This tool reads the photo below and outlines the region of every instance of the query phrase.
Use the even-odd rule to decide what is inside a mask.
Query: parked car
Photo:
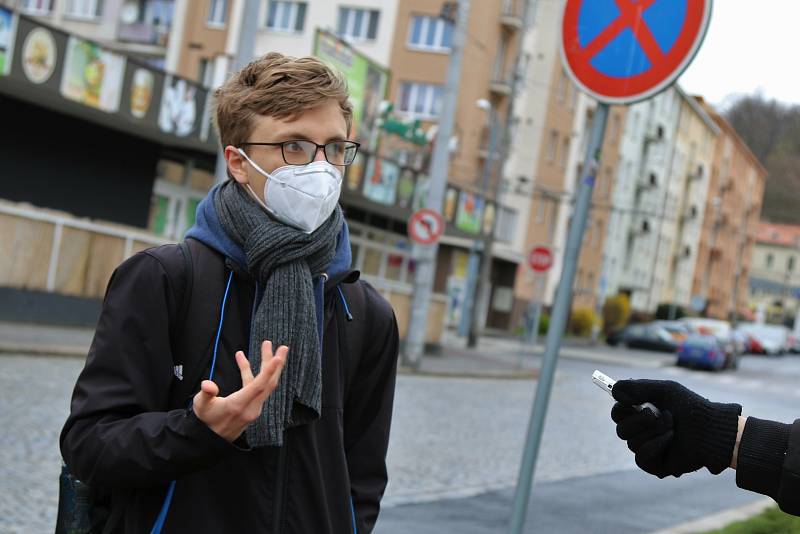
[[[699,367],[714,370],[718,370],[726,368],[738,368],[738,359],[729,357],[725,350],[724,346],[716,336],[707,334],[692,334],[678,347],[676,365],[688,367]]]
[[[713,335],[717,340],[726,357],[724,365],[725,368],[738,368],[739,359],[741,355],[746,349],[746,339],[744,336],[736,335],[730,323],[722,320],[706,318],[684,318],[682,321],[691,329],[693,333],[700,335]]]
[[[665,352],[674,352],[678,349],[678,344],[668,330],[656,323],[644,323],[631,325],[626,328],[623,343],[629,348],[633,348]]]
[[[653,324],[660,326],[669,332],[675,341],[679,343],[685,341],[691,332],[691,329],[683,322],[679,321],[657,320]]]
[[[744,333],[748,338],[748,351],[754,354],[777,355],[783,354],[791,349],[790,331],[785,327],[781,325],[760,324],[752,323],[742,323],[738,326],[738,330]]]
[[[622,328],[615,330],[608,334],[606,338],[606,343],[611,346],[616,346],[625,342],[626,335],[629,330],[630,326],[627,326]]]

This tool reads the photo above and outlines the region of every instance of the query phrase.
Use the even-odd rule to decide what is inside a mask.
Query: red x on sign
[[[602,102],[622,104],[634,102],[652,96],[670,85],[690,63],[698,49],[706,32],[711,10],[711,0],[567,0],[562,21],[562,58],[567,71],[579,87]]]

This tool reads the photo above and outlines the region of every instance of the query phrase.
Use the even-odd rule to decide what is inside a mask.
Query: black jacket
[[[255,282],[237,266],[200,242],[188,240],[194,260],[193,282],[187,282],[179,246],[168,245],[136,254],[118,267],[111,278],[86,364],[76,383],[68,419],[61,435],[61,452],[72,473],[100,494],[110,491],[113,532],[149,532],[161,508],[170,480],[178,480],[163,532],[342,533],[356,531],[360,534],[372,532],[387,481],[385,457],[388,444],[398,349],[397,325],[390,305],[353,271],[325,283],[322,414],[318,421],[288,430],[283,447],[267,447],[249,450],[242,440],[232,445],[214,433],[187,408],[189,400],[208,373],[228,274],[234,272],[223,321],[214,378],[224,396],[241,388],[240,374],[233,357],[236,350],[247,350],[251,313],[255,296]],[[190,299],[184,325],[178,316],[187,295]],[[348,318],[337,285],[350,306]],[[184,369],[175,369],[175,362],[185,362]]]
[[[772,497],[783,511],[800,517],[800,418],[790,425],[777,422],[748,417],[741,439],[737,459],[737,469],[736,480],[739,487]]]

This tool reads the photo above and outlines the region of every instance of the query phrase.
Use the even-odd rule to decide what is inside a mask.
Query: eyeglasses
[[[246,142],[240,145],[247,146],[280,146],[285,163],[291,165],[305,165],[314,161],[319,149],[323,149],[326,160],[333,165],[344,166],[350,165],[354,160],[360,144],[352,141],[333,141],[320,145],[308,140],[289,140],[284,142],[268,143]]]

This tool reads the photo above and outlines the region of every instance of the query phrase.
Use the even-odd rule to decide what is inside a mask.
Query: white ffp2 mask
[[[248,187],[262,206],[274,217],[281,222],[310,234],[321,226],[332,214],[339,200],[342,180],[342,173],[327,161],[315,161],[306,165],[287,165],[280,167],[271,173],[267,173],[248,157],[242,149],[238,149],[239,153],[261,174],[267,178],[261,198],[248,184]]]

